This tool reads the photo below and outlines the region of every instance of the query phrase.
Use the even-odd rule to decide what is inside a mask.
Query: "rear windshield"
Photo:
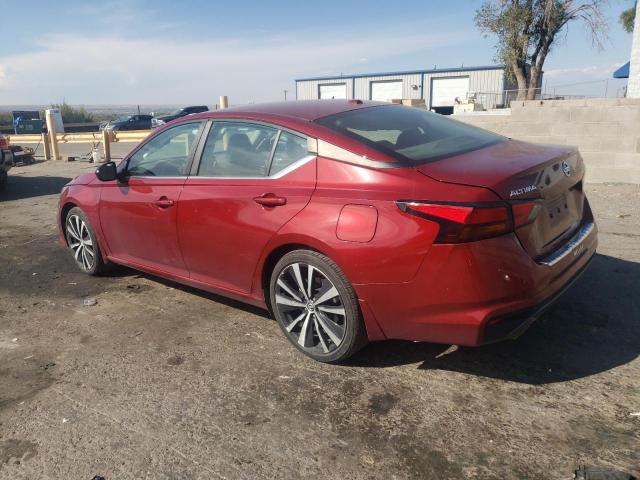
[[[353,138],[401,160],[416,164],[422,164],[483,148],[504,141],[504,137],[451,119],[424,109],[395,105],[388,105],[354,110],[318,119],[317,123]]]

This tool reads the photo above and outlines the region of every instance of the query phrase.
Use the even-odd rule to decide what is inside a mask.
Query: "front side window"
[[[260,125],[249,124],[216,122],[210,131],[203,152],[198,172],[198,176],[225,177],[262,177],[267,176],[274,144],[278,133],[278,129]]]
[[[185,176],[188,163],[195,147],[201,125],[201,122],[193,122],[172,127],[154,137],[131,156],[127,165],[127,174],[131,176],[145,176],[162,177]]]
[[[413,164],[421,164],[442,159],[482,148],[504,141],[504,137],[448,118],[420,108],[390,105],[379,107],[363,108],[321,118],[317,122],[333,130],[337,131],[390,155]]]

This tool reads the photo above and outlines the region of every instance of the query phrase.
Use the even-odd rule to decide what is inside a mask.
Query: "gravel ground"
[[[640,477],[640,415],[640,345],[640,187],[628,185],[587,185],[600,230],[600,251],[589,270],[547,315],[518,340],[480,348],[462,348],[443,355],[448,346],[397,342],[372,344],[344,366],[329,366],[305,358],[286,342],[274,321],[259,310],[124,268],[97,279],[78,273],[67,251],[56,243],[55,212],[59,190],[71,177],[94,167],[83,163],[48,162],[12,169],[8,190],[0,196],[0,412],[0,479],[121,479],[426,478],[449,479],[570,479],[576,466],[583,464],[626,471]],[[94,306],[82,306],[88,296],[98,301]]]

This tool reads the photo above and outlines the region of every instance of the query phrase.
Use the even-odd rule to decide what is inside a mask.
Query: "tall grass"
[[[86,111],[83,106],[78,107],[74,107],[70,105],[64,101],[60,104],[52,104],[51,107],[59,109],[64,123],[84,123],[91,122],[95,121],[93,115]]]

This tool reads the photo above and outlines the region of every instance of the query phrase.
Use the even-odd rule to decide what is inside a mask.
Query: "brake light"
[[[490,204],[486,205],[470,204],[441,204],[410,201],[396,203],[403,212],[415,215],[438,223],[440,228],[434,243],[457,243],[468,242],[502,235],[513,231],[513,225],[507,204]]]
[[[0,148],[7,148],[8,146],[8,142],[6,138],[4,136],[0,135]]]

